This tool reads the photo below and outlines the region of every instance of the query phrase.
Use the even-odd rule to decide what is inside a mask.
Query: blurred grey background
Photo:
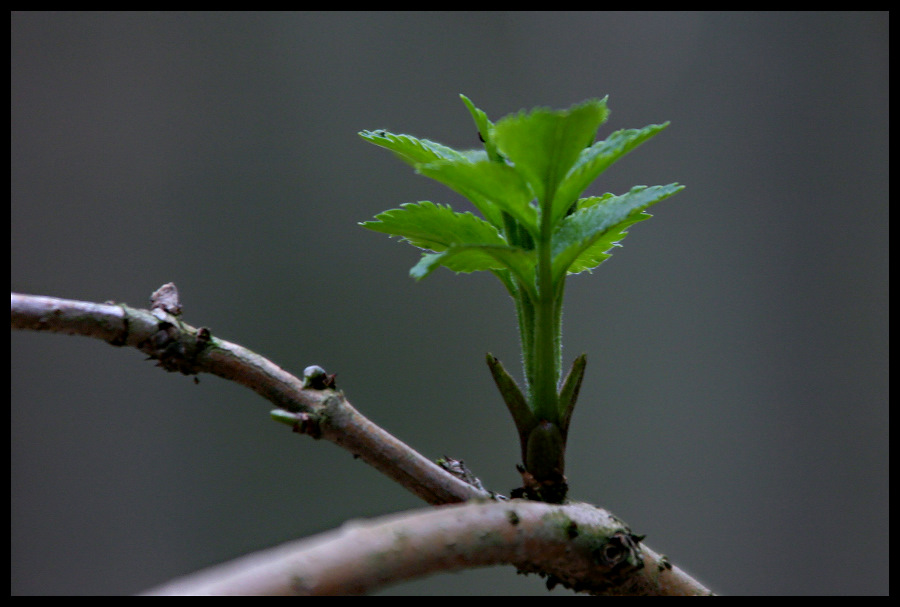
[[[589,192],[622,192],[637,184],[685,183],[687,190],[656,207],[601,269],[569,280],[564,328],[566,360],[588,351],[589,368],[569,442],[571,496],[609,508],[678,564],[723,594],[872,594],[888,592],[889,475],[888,356],[888,14],[881,13],[11,13],[11,290],[144,307],[152,290],[171,280],[181,289],[186,321],[255,350],[296,373],[314,362],[328,369],[361,412],[428,456],[463,458],[491,489],[506,492],[518,482],[516,432],[483,364],[486,350],[517,368],[519,355],[512,303],[493,276],[439,272],[418,285],[407,276],[416,250],[356,225],[404,201],[431,200],[467,209],[467,203],[356,136],[361,129],[389,128],[463,148],[477,146],[476,132],[458,95],[463,92],[493,118],[536,105],[562,107],[608,93],[612,115],[600,134],[670,120],[671,128],[611,168]],[[17,332],[11,334],[11,594],[131,594],[241,554],[336,527],[345,521],[425,506],[338,447],[293,434],[269,419],[270,405],[248,390],[211,376],[193,379],[161,372],[138,353],[84,338]],[[430,577],[383,591],[412,594],[547,594],[541,579],[503,567]]]

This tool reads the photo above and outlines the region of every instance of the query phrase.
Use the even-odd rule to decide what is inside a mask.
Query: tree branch
[[[239,345],[213,337],[208,329],[191,327],[166,310],[180,307],[157,307],[149,311],[113,303],[102,304],[11,293],[11,327],[94,337],[116,346],[130,346],[142,351],[168,371],[176,371],[189,375],[205,372],[236,382],[253,390],[283,410],[296,416],[295,430],[328,440],[346,449],[430,504],[447,504],[490,495],[449,473],[366,418],[352,407],[341,391],[305,387],[304,382],[267,359]]]
[[[575,590],[607,594],[710,594],[707,589],[651,550],[612,514],[585,504],[553,505],[523,500],[491,501],[492,494],[441,468],[361,415],[333,385],[333,377],[304,382],[265,358],[238,345],[212,336],[209,329],[191,327],[178,318],[181,308],[172,284],[155,292],[151,311],[110,302],[102,304],[11,293],[11,328],[90,336],[114,345],[135,347],[169,371],[192,375],[206,371],[250,388],[280,408],[272,415],[298,432],[326,439],[346,449],[432,505],[469,503],[403,514],[362,523],[348,523],[338,530],[263,551],[176,581],[152,592],[163,594],[339,594],[368,592],[388,584],[433,572],[500,564],[513,564],[521,571],[548,575],[548,588],[560,583]]]
[[[506,502],[483,501],[404,513],[362,522],[349,522],[339,529],[260,552],[197,573],[149,591],[152,595],[310,595],[365,594],[401,581],[430,574],[491,565],[512,564],[521,572],[546,574],[548,588],[558,584],[595,594],[707,595],[711,592],[649,549],[638,545],[636,538],[624,524],[609,513],[586,504],[552,505],[540,502],[513,500]]]

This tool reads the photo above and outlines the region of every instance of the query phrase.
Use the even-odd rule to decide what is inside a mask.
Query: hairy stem
[[[531,355],[533,362],[533,383],[529,386],[532,406],[537,417],[555,423],[557,422],[557,389],[560,372],[560,317],[559,309],[561,305],[552,278],[551,230],[549,213],[542,213],[541,222],[541,238],[538,244],[537,285],[538,299],[536,303],[533,348]]]

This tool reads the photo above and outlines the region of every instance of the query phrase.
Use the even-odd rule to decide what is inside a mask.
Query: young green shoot
[[[561,317],[566,276],[592,270],[611,256],[611,250],[625,237],[630,226],[651,217],[644,210],[684,188],[676,183],[662,186],[636,186],[624,194],[581,197],[592,182],[617,160],[667,127],[668,123],[617,131],[600,141],[595,141],[598,129],[608,118],[606,98],[589,100],[562,111],[540,108],[509,115],[494,123],[465,96],[461,96],[475,123],[483,149],[460,151],[429,140],[380,130],[359,133],[366,140],[391,151],[421,174],[440,182],[469,200],[482,217],[428,201],[401,204],[360,225],[372,230],[396,236],[425,251],[409,273],[418,281],[442,266],[460,274],[489,270],[500,280],[515,303],[524,366],[525,388],[524,392],[498,359],[488,353],[487,363],[520,436],[524,486],[520,495],[549,502],[563,502],[567,491],[564,456],[569,425],[585,370],[585,354],[577,357],[563,380],[562,375]]]

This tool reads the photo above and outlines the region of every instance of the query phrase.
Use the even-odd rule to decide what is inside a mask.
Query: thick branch
[[[608,512],[583,504],[556,506],[532,501],[516,500],[505,502],[481,501],[395,515],[363,522],[349,522],[337,530],[290,543],[205,570],[150,591],[153,595],[336,595],[369,593],[391,584],[429,574],[490,565],[511,564],[523,572],[547,574],[549,587],[558,584],[595,594],[708,595],[710,591],[645,547],[640,547],[627,527]]]

